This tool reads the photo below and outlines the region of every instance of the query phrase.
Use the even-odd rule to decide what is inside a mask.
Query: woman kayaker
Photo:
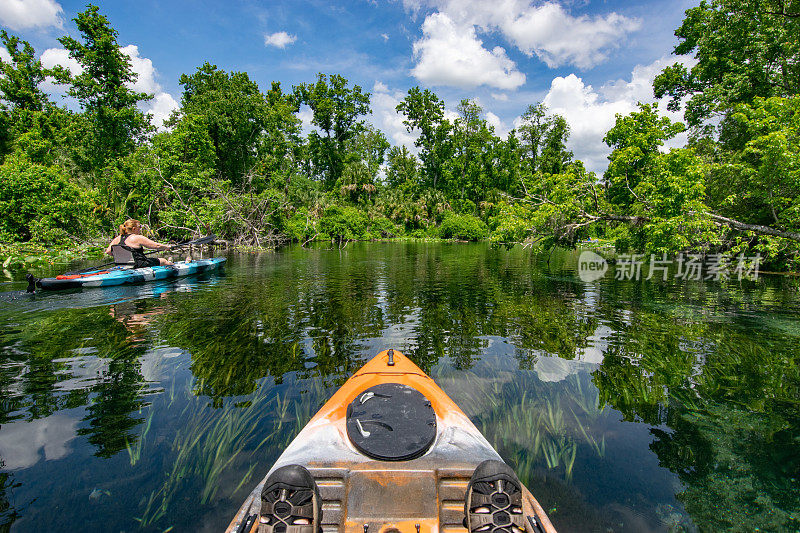
[[[113,239],[105,251],[106,254],[113,256],[113,247],[118,245],[131,252],[134,260],[134,268],[140,268],[157,266],[172,265],[172,262],[163,258],[148,258],[145,254],[143,250],[147,248],[155,250],[164,250],[169,249],[168,245],[158,243],[149,239],[141,234],[141,226],[139,221],[135,219],[127,219],[120,227],[120,234]]]

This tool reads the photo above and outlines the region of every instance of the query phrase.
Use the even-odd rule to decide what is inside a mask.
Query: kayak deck
[[[149,267],[136,269],[121,267],[84,273],[78,276],[62,276],[54,278],[44,278],[36,281],[36,286],[43,290],[60,290],[76,288],[114,286],[132,283],[140,283],[149,281],[171,279],[211,271],[221,267],[227,259],[219,257],[218,258],[200,259],[188,262],[177,262],[172,265]]]
[[[353,533],[370,533],[464,532],[464,500],[468,483],[476,466],[486,459],[500,459],[499,455],[460,409],[431,378],[398,351],[390,350],[377,355],[350,378],[320,410],[290,444],[268,473],[284,465],[297,464],[307,467],[316,480],[322,500],[322,530],[328,532]],[[413,388],[427,399],[435,414],[435,437],[423,455],[409,460],[376,460],[359,451],[348,436],[347,422],[349,405],[368,389],[389,382]],[[260,510],[260,495],[266,476],[251,493],[227,529],[231,533],[238,532],[241,524]],[[531,516],[543,531],[554,533],[554,529],[541,507],[528,490],[524,488],[523,507],[527,516]],[[359,430],[368,437],[374,426],[368,431],[359,424]],[[368,392],[359,398],[364,403],[364,397],[373,394]],[[404,446],[401,434],[395,437]]]

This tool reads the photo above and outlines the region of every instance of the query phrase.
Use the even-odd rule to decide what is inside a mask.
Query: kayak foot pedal
[[[286,465],[275,470],[266,480],[261,496],[261,510],[259,520],[259,533],[285,533],[289,531],[296,533],[314,533],[318,531],[322,516],[321,500],[318,486],[310,472],[304,467],[300,465]]]
[[[507,531],[525,531],[525,519],[522,509],[522,497],[521,484],[512,468],[501,461],[493,460],[486,460],[477,467],[468,485],[465,504],[465,520],[467,528],[471,533],[479,531],[491,532],[500,530]]]

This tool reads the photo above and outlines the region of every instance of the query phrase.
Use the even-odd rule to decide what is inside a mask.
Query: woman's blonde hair
[[[140,222],[135,219],[128,219],[121,225],[119,229],[120,231],[120,235],[132,234],[135,229],[140,226]]]

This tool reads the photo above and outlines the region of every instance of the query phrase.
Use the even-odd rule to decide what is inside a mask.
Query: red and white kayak
[[[316,480],[322,501],[322,530],[326,532],[353,533],[389,533],[464,532],[464,502],[468,483],[476,467],[486,459],[501,459],[491,445],[462,411],[429,376],[398,351],[388,350],[378,354],[353,375],[316,414],[285,450],[267,474],[282,466],[295,464],[305,466]],[[266,476],[246,499],[226,530],[231,533],[251,533],[258,530],[262,490]],[[527,533],[556,532],[542,508],[527,488],[523,488],[523,510],[528,519],[526,526]]]

